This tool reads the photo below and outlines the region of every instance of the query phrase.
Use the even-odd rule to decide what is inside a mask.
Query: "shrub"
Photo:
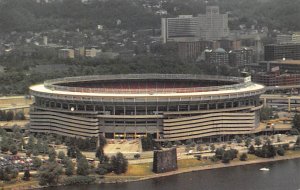
[[[172,143],[168,141],[167,140],[166,146],[165,144],[166,148],[171,148],[172,147]]]
[[[193,141],[192,139],[188,139],[187,141],[186,139],[186,144],[189,145],[191,145]]]
[[[289,148],[289,144],[283,144],[282,147],[284,150],[288,150]]]
[[[95,170],[95,174],[96,173],[100,175],[104,175],[108,173],[112,172],[113,169],[111,164],[107,163],[103,164],[98,164],[98,166]]]
[[[285,152],[285,150],[281,147],[280,146],[277,150],[277,154],[280,156],[284,156]]]
[[[255,140],[255,145],[259,146],[259,145],[263,144],[261,142],[261,139],[258,137],[256,137]]]
[[[196,149],[198,151],[203,151],[203,147],[200,145],[198,145]]]
[[[136,159],[138,159],[142,156],[139,154],[135,154],[134,157]]]
[[[293,135],[299,135],[299,133],[298,129],[294,128],[293,127],[290,131],[290,134]]]
[[[245,153],[244,153],[240,155],[240,161],[246,161],[248,158],[247,154]]]
[[[195,156],[197,160],[201,160],[202,156],[201,158],[201,155],[197,155]]]
[[[196,145],[195,141],[194,143],[193,141],[190,146],[193,147],[197,146]]]
[[[182,144],[181,143],[180,141],[175,141],[174,144],[178,146]]]
[[[211,156],[213,157],[210,157],[210,159],[212,162],[216,162],[220,160],[215,156]]]

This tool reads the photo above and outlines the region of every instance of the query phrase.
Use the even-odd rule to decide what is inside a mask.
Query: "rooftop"
[[[279,64],[289,64],[300,65],[300,60],[292,60],[288,59],[282,60],[284,59],[278,59],[280,60],[268,61],[262,61],[259,63],[264,63]]]

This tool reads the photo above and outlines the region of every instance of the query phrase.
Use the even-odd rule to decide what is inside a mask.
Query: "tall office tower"
[[[207,40],[217,40],[228,36],[229,32],[228,23],[228,14],[220,14],[219,11],[219,7],[217,6],[208,6],[206,9],[206,14],[204,15],[198,15],[199,21],[199,25],[200,31],[199,36],[200,34],[200,38]]]
[[[170,41],[182,41],[187,40],[191,41],[193,38],[195,41],[200,40],[217,40],[228,36],[229,32],[228,23],[228,14],[219,14],[219,7],[215,6],[207,6],[205,15],[198,15],[196,18],[191,15],[181,15],[175,18],[162,18],[162,35],[163,43]]]

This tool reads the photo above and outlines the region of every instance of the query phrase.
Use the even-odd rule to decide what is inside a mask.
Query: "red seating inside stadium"
[[[177,80],[115,80],[113,81],[99,81],[77,82],[73,83],[61,84],[60,85],[79,88],[81,92],[115,92],[113,93],[121,92],[136,93],[140,92],[151,93],[159,92],[163,93],[172,92],[195,92],[204,91],[203,87],[220,86],[224,85],[228,85],[228,82],[216,81],[196,81],[190,80],[192,81],[184,80],[185,81]]]

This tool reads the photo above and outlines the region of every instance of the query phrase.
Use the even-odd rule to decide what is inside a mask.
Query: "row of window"
[[[204,103],[196,102],[188,104],[182,105],[175,105],[174,103],[170,103],[166,105],[127,105],[123,106],[119,105],[101,105],[83,104],[66,103],[50,101],[49,100],[37,98],[36,101],[36,105],[42,107],[56,109],[60,109],[74,111],[97,111],[101,114],[114,115],[154,115],[160,112],[185,111],[192,111],[205,110],[220,109],[231,108],[247,106],[256,106],[260,103],[257,98],[248,99],[216,103]]]

